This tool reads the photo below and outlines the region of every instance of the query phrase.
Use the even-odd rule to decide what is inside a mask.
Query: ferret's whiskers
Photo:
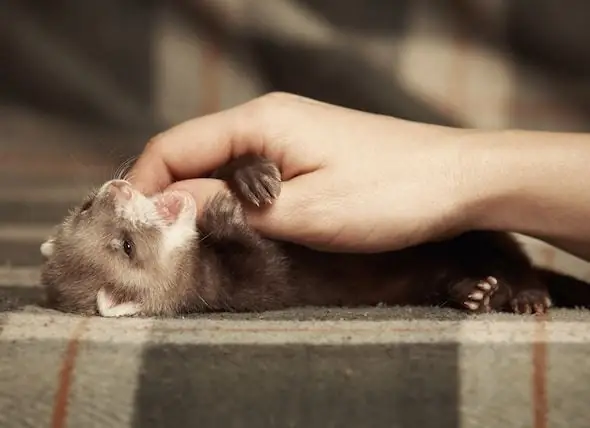
[[[206,235],[201,237],[200,237],[198,242],[201,243],[207,239],[211,234],[211,232]]]
[[[131,157],[127,159],[123,162],[121,164],[115,171],[113,179],[128,179],[127,175],[129,171],[131,166],[138,156],[131,156]]]
[[[120,169],[123,164],[118,164],[120,165],[116,166],[112,174],[111,175],[112,179],[116,179],[119,173]]]
[[[122,170],[121,177],[121,179],[128,180],[129,180],[133,177],[130,173],[133,164],[137,158],[137,156],[131,158],[127,161],[126,166],[124,170]]]
[[[212,309],[211,307],[205,299],[199,294],[197,294],[197,297],[204,303],[207,308]]]
[[[121,174],[125,167],[125,162],[123,162],[115,169],[112,179],[119,179]]]

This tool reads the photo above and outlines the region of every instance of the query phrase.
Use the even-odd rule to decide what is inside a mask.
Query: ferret
[[[46,290],[46,306],[65,312],[108,317],[133,316],[176,316],[197,312],[220,311],[256,312],[302,306],[325,306],[352,307],[381,305],[448,306],[474,313],[505,311],[524,314],[545,313],[554,303],[548,285],[563,281],[564,276],[535,268],[515,240],[507,233],[479,231],[468,232],[441,242],[427,243],[401,250],[371,254],[360,254],[320,252],[297,244],[265,238],[247,224],[243,208],[246,203],[261,207],[271,203],[280,195],[281,177],[278,167],[266,158],[245,154],[214,173],[228,183],[228,189],[211,198],[198,216],[195,202],[190,194],[180,191],[166,191],[148,198],[123,179],[111,179],[92,192],[80,205],[73,209],[41,248],[44,258],[40,279]],[[590,303],[590,287],[581,290]],[[565,285],[561,285],[560,297],[567,297]]]

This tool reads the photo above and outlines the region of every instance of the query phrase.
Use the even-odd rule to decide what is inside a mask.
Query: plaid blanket
[[[479,128],[519,128],[589,132],[590,128],[590,52],[588,48],[590,6],[588,2],[523,1],[339,0],[236,0],[166,1],[104,0],[100,2],[59,1],[49,6],[30,0],[5,0],[0,17],[0,227],[0,427],[155,427],[166,426],[237,427],[587,427],[590,368],[585,362],[589,343],[589,311],[555,310],[547,318],[494,315],[471,317],[448,309],[372,308],[356,311],[311,309],[246,315],[193,316],[182,319],[108,319],[68,316],[39,308],[39,243],[89,187],[110,178],[121,161],[136,153],[152,134],[180,121],[235,105],[271,90],[289,91],[350,107],[427,122]],[[538,242],[520,236],[537,262],[590,280],[590,265]]]
[[[586,363],[590,335],[588,328],[589,312],[554,311],[550,319],[504,315],[468,317],[452,311],[419,309],[319,310],[310,309],[254,315],[222,315],[176,319],[113,319],[66,316],[26,307],[20,311],[0,315],[0,424],[4,427],[143,427],[180,426],[222,427],[452,427],[586,427],[589,367]],[[33,293],[23,285],[8,291],[11,297],[27,303]]]

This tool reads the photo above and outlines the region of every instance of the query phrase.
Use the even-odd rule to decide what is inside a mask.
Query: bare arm
[[[548,242],[582,258],[590,260],[590,157],[590,135],[525,131],[493,131],[489,132],[468,132],[461,137],[466,145],[465,196],[464,204],[469,213],[465,218],[465,228],[511,231],[531,236]]]

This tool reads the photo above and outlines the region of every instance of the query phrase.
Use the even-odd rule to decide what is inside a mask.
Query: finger
[[[176,182],[166,188],[166,191],[173,190],[183,190],[189,192],[193,197],[196,203],[198,213],[202,212],[203,207],[206,205],[207,201],[221,191],[228,190],[228,187],[225,181],[216,179],[206,178],[199,178],[201,179],[184,180]]]
[[[263,208],[247,206],[244,207],[248,222],[251,226],[263,235],[272,238],[284,240],[310,245],[322,245],[324,235],[316,233],[317,225],[322,225],[322,232],[329,232],[329,225],[322,218],[322,214],[312,207],[326,206],[312,201],[316,197],[305,190],[309,188],[306,183],[306,176],[301,176],[282,183],[281,196],[275,200],[272,205]],[[206,178],[177,181],[165,190],[182,190],[187,191],[194,197],[199,213],[204,208],[208,200],[220,192],[228,189],[227,183],[221,180]]]
[[[288,241],[308,246],[317,247],[325,246],[337,227],[337,220],[331,213],[335,212],[334,206],[339,204],[338,200],[329,196],[332,192],[328,189],[317,186],[321,172],[314,173],[298,176],[282,183],[281,194],[271,205],[260,208],[250,207],[246,209],[249,224],[263,235],[271,238]],[[313,192],[308,191],[315,188]]]
[[[257,114],[250,114],[251,106],[243,105],[228,110],[190,120],[174,127],[152,139],[131,169],[129,175],[129,181],[143,193],[150,194],[161,191],[177,180],[200,177],[225,164],[233,157],[248,152],[259,153],[262,149],[261,138],[257,137],[260,128],[257,124]]]

